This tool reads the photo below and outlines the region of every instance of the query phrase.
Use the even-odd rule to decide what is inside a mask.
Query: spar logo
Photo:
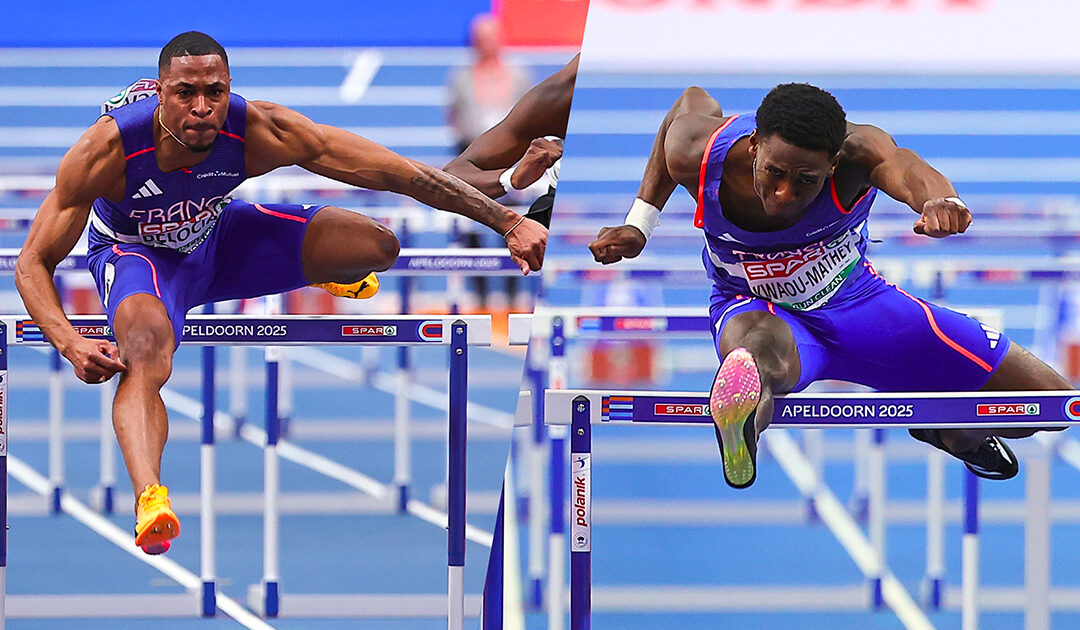
[[[698,416],[709,415],[709,407],[705,404],[680,404],[656,403],[654,406],[654,415],[661,416]]]
[[[1064,410],[1067,417],[1072,420],[1080,420],[1080,397],[1072,397],[1066,401]]]
[[[1040,403],[999,403],[997,404],[977,404],[977,416],[1028,416],[1040,414]]]
[[[348,337],[355,336],[379,336],[392,337],[397,335],[397,326],[387,325],[346,325],[342,327],[342,336]]]
[[[112,329],[107,325],[75,325],[73,327],[76,333],[84,337],[108,337],[112,335]]]
[[[614,319],[613,324],[614,330],[623,331],[662,331],[666,330],[668,321],[666,317],[620,317]]]

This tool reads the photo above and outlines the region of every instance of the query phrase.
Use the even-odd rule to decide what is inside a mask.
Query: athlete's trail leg
[[[393,265],[397,258],[400,246],[392,231],[368,217],[338,207],[325,207],[315,214],[306,230],[301,251],[303,268],[306,279],[311,283],[333,282],[347,284],[360,281],[373,271],[384,271]]]
[[[981,391],[1018,391],[1069,390],[1073,388],[1071,383],[1045,363],[1017,343],[1012,343],[1002,362],[983,387]],[[957,451],[969,450],[980,444],[988,435],[996,435],[1007,438],[1019,438],[1028,437],[1040,430],[1061,430],[1059,429],[1018,428],[1014,429],[950,430],[940,430],[939,435],[946,446]]]

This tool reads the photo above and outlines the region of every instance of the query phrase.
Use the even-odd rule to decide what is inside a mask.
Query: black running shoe
[[[1017,476],[1019,468],[1018,460],[1012,451],[999,436],[989,436],[974,450],[959,452],[954,452],[947,448],[941,440],[938,429],[909,429],[909,433],[915,438],[931,445],[961,460],[970,471],[977,476],[992,480],[1005,480]]]

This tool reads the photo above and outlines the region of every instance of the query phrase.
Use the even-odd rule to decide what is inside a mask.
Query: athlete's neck
[[[198,164],[209,156],[210,151],[197,152],[192,150],[167,127],[161,117],[160,105],[154,116],[156,122],[154,134],[157,160],[159,169],[163,172],[172,172],[193,166]]]

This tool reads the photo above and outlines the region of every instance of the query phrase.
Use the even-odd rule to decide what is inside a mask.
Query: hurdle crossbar
[[[950,428],[1064,427],[1080,424],[1080,391],[861,393],[797,393],[774,396],[775,408],[771,428]],[[550,390],[545,391],[545,423],[564,425],[571,424],[570,402],[580,396],[590,400],[591,423],[713,424],[708,409],[708,395],[698,392],[621,391],[598,390]]]

